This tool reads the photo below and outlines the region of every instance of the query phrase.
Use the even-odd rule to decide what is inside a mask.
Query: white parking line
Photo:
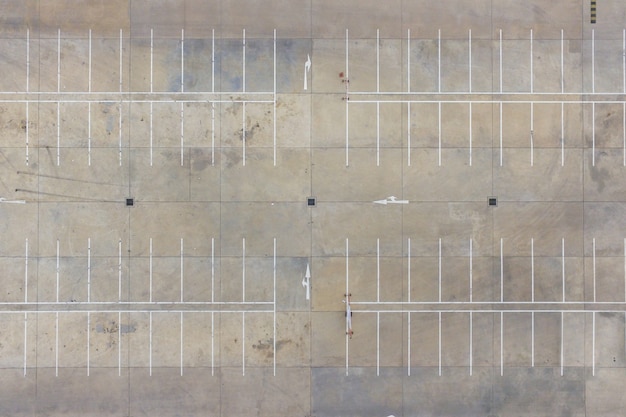
[[[242,375],[245,376],[245,312],[242,312],[242,363]]]
[[[623,29],[623,36],[622,51],[622,55],[623,83],[623,93],[625,93],[626,95],[626,29]]]
[[[380,245],[379,238],[377,238],[376,260],[377,280],[377,302],[380,302]]]
[[[277,85],[276,76],[277,72],[276,63],[276,29],[274,29],[273,34],[274,39],[273,46],[273,69],[274,67],[273,76],[273,97],[274,95],[273,104],[273,163],[276,167],[276,149],[277,143],[276,130],[276,120],[277,98]]]
[[[564,238],[562,238],[562,302],[565,303],[565,245]]]
[[[561,166],[564,166],[564,143],[565,139],[564,118],[564,104],[565,103],[561,102]]]
[[[242,40],[242,91],[245,92],[246,90],[246,39],[245,28],[243,29]]]
[[[472,376],[473,372],[473,314],[471,311],[469,314],[469,375]]]
[[[60,34],[61,34],[60,28],[58,29],[57,44],[57,93],[60,92],[61,80],[61,38]]]
[[[150,135],[149,133],[150,143],[150,166],[153,166],[153,103],[154,102],[150,101],[150,114],[149,129]]]
[[[407,332],[407,376],[411,376],[411,311],[406,314],[408,315]]]
[[[438,315],[438,376],[442,376],[442,319],[441,312],[439,312]]]
[[[118,331],[118,376],[121,376],[121,331]],[[121,312],[118,312],[118,323],[122,324],[121,323]]]
[[[596,314],[595,310],[592,314],[592,376],[595,376],[595,357],[596,359],[595,350],[595,342],[596,328],[595,324],[596,320],[595,321],[596,315]]]
[[[595,102],[593,102],[592,105],[592,119],[591,123],[592,127],[592,166],[595,166]]]
[[[26,117],[25,132],[26,162],[27,167],[29,164],[29,122],[30,124],[29,117],[29,102],[26,102],[25,117]]]
[[[184,29],[185,28],[181,29],[181,87],[180,85],[181,92],[184,92]]]
[[[438,78],[438,92],[441,92],[441,31],[442,30],[438,29]]]
[[[91,302],[91,249],[90,238],[88,238],[87,259],[87,303]]]
[[[215,29],[212,29],[212,40],[211,61],[211,90],[214,94],[215,90]]]
[[[57,101],[57,113],[56,111],[57,119],[57,166],[60,166],[60,103],[61,102]]]
[[[211,312],[211,375],[214,376],[214,312]]]
[[[473,302],[473,248],[473,241],[471,237],[469,240],[469,303]]]
[[[441,302],[442,300],[442,242],[441,238],[439,238],[438,243],[438,301]]]
[[[215,164],[215,103],[211,101],[211,165],[214,166]]]
[[[273,240],[273,375],[276,376],[276,332],[277,328],[276,321],[276,313],[277,309],[276,308],[277,304],[276,289],[276,237]]]
[[[500,151],[500,156],[499,154],[500,160],[500,166],[503,166],[503,136],[502,115],[502,101],[500,101],[499,104],[499,131]]]
[[[92,31],[90,27],[88,34],[88,92],[92,92]]]
[[[470,94],[472,91],[472,34],[471,29],[469,29],[468,40],[468,49],[469,47],[468,56],[468,70],[469,74],[468,79],[468,83],[469,87],[468,88]]]
[[[149,302],[152,303],[153,301],[153,295],[152,297],[153,289],[153,245],[152,238],[150,238],[149,241]]]
[[[503,340],[503,327],[504,319],[503,312],[500,312],[500,376],[503,376],[503,368],[504,362],[503,351],[504,347]]]
[[[535,313],[531,311],[531,367],[535,367]]]
[[[469,106],[469,115],[468,119],[469,123],[469,166],[472,166],[472,104],[470,101]]]
[[[349,78],[349,33],[347,28],[346,31],[346,39],[345,68],[345,75],[344,82],[346,86],[346,93],[345,102],[346,112],[345,141],[345,167],[349,166],[349,108],[348,104]]]
[[[87,376],[90,376],[90,322],[90,312],[87,312]]]
[[[246,164],[246,104],[244,101],[242,104],[242,157],[242,161],[244,167]]]
[[[59,300],[59,261],[60,263],[59,256],[59,251],[60,253],[59,244],[59,239],[57,239],[56,244],[56,301],[58,304]]]
[[[23,370],[23,374],[24,378],[26,376],[27,368],[27,333],[27,314],[25,311],[24,316],[24,345]]]
[[[118,302],[121,302],[122,298],[122,241],[123,240],[119,239],[118,244]]]
[[[503,278],[503,238],[500,238],[500,301],[502,302],[504,301],[503,297],[504,293],[503,284],[504,283]]]
[[[55,376],[58,377],[59,357],[59,351],[58,353],[59,347],[59,314],[60,313],[56,312],[55,317]]]
[[[153,93],[153,72],[154,74],[153,67],[154,47],[154,41],[153,28],[151,28],[150,33],[150,93]]]
[[[91,102],[88,102],[88,166],[91,166],[91,144],[92,140],[91,133]]]
[[[246,249],[245,237],[243,238],[242,239],[242,302],[245,302],[245,297],[246,277],[246,267],[245,263]]]
[[[561,312],[561,323],[560,344],[560,375],[563,376],[564,360],[564,314],[562,310]]]
[[[535,294],[534,263],[534,240],[535,239],[531,238],[531,301],[534,302],[535,300]]]
[[[349,300],[348,298],[350,293],[349,290],[349,241],[347,237],[345,242],[346,246],[346,251],[345,249],[346,256],[345,260],[346,276],[346,299]],[[345,356],[346,358],[345,367],[346,377],[349,373],[349,344],[348,321],[346,318],[346,324],[345,347]]]
[[[438,166],[441,166],[441,154],[442,152],[441,148],[442,138],[442,130],[441,125],[442,121],[441,112],[441,102],[438,102]]]
[[[592,29],[592,93],[595,93],[595,31],[596,30]]]
[[[376,350],[377,351],[376,358],[376,368],[377,376],[381,375],[380,374],[380,312],[377,312],[376,315],[377,319],[376,336],[376,341],[377,345]]]
[[[411,240],[412,239],[408,238],[407,243],[407,300],[410,304],[411,300]],[[625,240],[625,275],[626,273],[626,238]]]
[[[149,375],[152,376],[152,350],[153,352],[152,343],[152,312],[149,312]]]
[[[624,274],[625,292],[624,294],[625,298],[625,303],[626,301],[626,237],[624,240]]]
[[[502,39],[502,29],[500,29],[499,32],[499,81],[500,93],[504,92],[503,91],[503,62],[502,64],[503,58],[503,53],[502,46],[503,48]]]
[[[407,103],[407,160],[408,166],[411,166],[411,103]],[[411,57],[410,50],[411,52],[410,40],[411,42],[410,33],[410,29],[407,29],[407,94],[411,93]]]
[[[595,304],[596,300],[596,241],[594,237],[592,240],[593,259],[592,257],[593,277],[593,301]]]
[[[183,242],[183,238],[181,238],[180,241],[180,302],[183,303],[184,301],[184,255]]]
[[[119,92],[122,93],[123,89],[123,31],[120,27],[119,36]]]
[[[533,29],[530,29],[530,92],[533,93],[534,91],[534,69],[533,44]]]
[[[534,167],[534,103],[531,102],[530,105],[530,165]]]
[[[212,304],[214,302],[215,288],[214,281],[215,283],[215,270],[214,249],[214,239],[212,236],[211,241],[211,300]]]
[[[561,83],[561,92],[563,95],[564,91],[564,32],[562,28],[561,30],[561,42],[560,47],[561,45],[560,54],[560,67],[561,75],[560,79]]]
[[[181,102],[180,105],[180,149],[181,147],[180,154],[180,161],[182,167],[184,164],[184,103]]]
[[[30,33],[29,28],[27,28],[26,37],[26,87],[26,91],[29,92],[29,88],[30,68]]]
[[[25,269],[24,290],[24,302],[27,303],[28,301],[28,262],[29,246],[29,242],[27,237],[25,240]]]
[[[122,130],[122,102],[120,102],[118,106],[119,112],[118,128],[119,136],[119,141],[118,145],[119,153],[119,166],[122,166],[122,139],[123,135]],[[121,87],[121,82],[120,85]]]
[[[184,366],[183,367],[184,350],[183,346],[184,336],[184,323],[183,314],[184,314],[181,310],[180,315],[180,375],[183,376],[183,372]]]

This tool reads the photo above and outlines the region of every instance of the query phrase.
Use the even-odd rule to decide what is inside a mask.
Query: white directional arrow
[[[304,90],[307,90],[308,86],[307,75],[308,72],[310,72],[312,62],[311,64],[310,54],[307,54],[307,61],[305,62],[304,75]]]
[[[395,196],[391,196],[386,199],[382,200],[377,200],[373,202],[376,204],[380,204],[384,205],[391,204],[408,204],[410,200],[398,200]]]
[[[306,300],[310,300],[310,281],[311,275],[309,265],[307,262],[307,266],[305,275],[302,281],[302,286],[306,288]]]

